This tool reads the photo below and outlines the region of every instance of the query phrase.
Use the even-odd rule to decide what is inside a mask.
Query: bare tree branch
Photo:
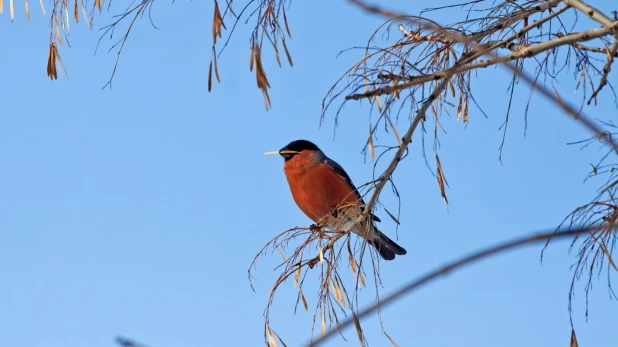
[[[444,266],[431,271],[417,279],[411,281],[385,297],[381,298],[379,302],[368,307],[362,310],[356,315],[340,323],[338,329],[332,329],[315,340],[305,344],[309,347],[314,347],[323,343],[342,330],[374,312],[391,304],[395,301],[429,283],[443,276],[451,273],[464,267],[512,249],[552,239],[560,239],[571,236],[597,231],[600,227],[586,227],[578,229],[556,230],[535,233],[510,241],[486,248],[480,250],[451,262]]]

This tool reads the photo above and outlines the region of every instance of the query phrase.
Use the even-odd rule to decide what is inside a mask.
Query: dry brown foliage
[[[217,81],[220,82],[217,65],[217,59],[226,47],[230,37],[245,12],[251,12],[248,16],[255,19],[255,25],[250,38],[250,44],[249,67],[250,71],[255,71],[257,86],[263,94],[266,109],[270,108],[271,102],[268,90],[270,86],[262,61],[263,55],[264,43],[273,50],[278,65],[282,67],[280,48],[283,48],[286,58],[290,66],[293,66],[292,57],[286,45],[286,36],[291,39],[291,34],[287,20],[286,9],[290,1],[280,0],[268,0],[250,1],[239,6],[242,8],[238,14],[233,10],[237,2],[233,0],[227,0],[222,14],[218,1],[214,0],[213,37],[211,60],[211,66],[208,76],[208,91],[212,89],[212,65],[215,70]],[[217,40],[222,37],[223,30],[227,29],[224,23],[229,18],[233,23],[228,39],[222,47],[218,49]]]
[[[49,25],[50,29],[49,50],[47,69],[48,76],[52,79],[58,79],[58,62],[66,75],[66,70],[62,64],[57,47],[63,46],[65,41],[68,41],[68,33],[72,22],[77,24],[81,21],[89,28],[93,28],[94,17],[105,8],[109,10],[112,4],[112,0],[51,0],[50,20]],[[99,41],[108,35],[112,41],[115,30],[123,24],[128,24],[122,30],[122,37],[113,43],[110,50],[117,50],[116,60],[110,78],[105,86],[111,86],[112,81],[118,67],[119,59],[125,44],[137,20],[149,11],[155,0],[133,0],[125,4],[126,8],[122,13],[113,17],[112,23],[102,27],[103,33]],[[15,0],[8,0],[11,20],[15,17]],[[27,20],[30,20],[30,0],[24,0],[24,8]],[[39,0],[40,9],[45,16],[47,12],[45,1]],[[0,14],[3,13],[5,0],[0,0]]]
[[[572,241],[570,251],[576,250],[576,261],[573,267],[573,275],[568,297],[569,303],[568,308],[571,315],[571,324],[573,324],[572,313],[572,306],[575,294],[577,281],[584,278],[585,282],[584,290],[586,303],[585,316],[588,317],[588,298],[593,286],[594,277],[605,273],[606,280],[610,297],[618,299],[612,285],[612,274],[618,271],[618,267],[615,261],[614,252],[618,238],[618,234],[614,227],[618,220],[618,202],[615,197],[618,192],[618,164],[609,161],[616,158],[617,150],[602,143],[599,149],[607,151],[595,165],[591,165],[591,172],[585,180],[601,179],[603,183],[599,189],[598,194],[592,201],[577,208],[564,219],[559,227],[576,228],[584,226],[595,226],[599,229],[584,236],[578,234]],[[572,144],[581,144],[583,149],[598,143],[597,136]],[[605,123],[608,128],[615,128],[614,125]],[[614,137],[616,133],[607,133],[609,137]],[[550,243],[548,239],[546,246]]]
[[[305,228],[293,228],[278,235],[267,243],[255,257],[248,272],[249,280],[253,278],[252,272],[260,258],[270,253],[278,254],[283,261],[278,268],[278,275],[270,291],[267,305],[264,312],[265,321],[264,336],[267,346],[277,346],[277,342],[285,345],[284,339],[277,333],[271,324],[270,313],[277,291],[286,283],[293,282],[293,286],[298,291],[294,311],[301,306],[306,311],[313,310],[312,335],[318,328],[322,335],[328,330],[338,328],[341,318],[355,316],[358,310],[359,291],[367,288],[374,290],[375,298],[379,301],[379,289],[381,285],[378,256],[374,248],[368,247],[366,242],[353,235],[340,224],[328,230],[319,225],[325,224],[325,219],[334,217],[327,216],[316,225]],[[337,208],[339,224],[345,214],[363,224],[365,217],[359,208],[361,204],[346,204]],[[303,291],[308,285],[311,289],[317,282],[317,299],[315,303],[311,302],[315,296],[312,292],[309,301]],[[365,338],[359,321],[356,323],[357,335],[361,345],[365,345]]]

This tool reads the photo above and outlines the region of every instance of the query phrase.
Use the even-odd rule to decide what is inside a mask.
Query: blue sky
[[[321,101],[331,84],[360,56],[358,50],[338,56],[339,50],[362,45],[381,20],[340,1],[324,2],[321,9],[308,2],[294,1],[288,14],[293,38],[288,41],[295,67],[277,68],[273,59],[267,59],[273,109],[266,112],[253,73],[248,71],[248,26],[242,23],[220,61],[221,84],[206,92],[211,32],[212,2],[156,2],[151,14],[160,31],[141,20],[127,43],[112,89],[102,89],[113,67],[114,54],[107,54],[108,41],[94,54],[99,32],[72,24],[71,47],[60,50],[69,75],[50,82],[45,73],[49,20],[33,7],[31,23],[26,22],[20,6],[13,24],[6,12],[0,18],[0,30],[3,34],[0,133],[0,336],[3,345],[17,347],[112,347],[115,335],[127,336],[156,347],[186,347],[220,345],[262,345],[263,311],[279,259],[275,254],[258,263],[254,293],[246,280],[249,263],[267,240],[287,228],[311,223],[294,205],[283,174],[281,157],[260,155],[300,138],[312,140],[345,168],[357,185],[371,179],[372,163],[361,154],[368,127],[368,107],[349,104],[343,110],[335,133],[333,112],[320,128]],[[450,212],[446,213],[435,179],[425,166],[420,141],[412,143],[411,153],[395,174],[402,200],[398,241],[409,253],[381,266],[385,294],[403,283],[472,250],[558,224],[574,208],[594,198],[597,182],[582,182],[601,152],[565,145],[589,136],[578,124],[538,97],[533,98],[526,137],[521,113],[528,89],[521,86],[510,125],[502,164],[497,160],[509,77],[503,68],[482,70],[473,90],[489,115],[488,120],[472,107],[467,128],[452,118],[443,118],[449,134],[441,137],[440,157],[449,183]],[[402,346],[492,346],[566,346],[570,335],[567,301],[573,258],[567,254],[568,242],[555,242],[540,265],[540,244],[508,253],[440,279],[383,311],[387,332]],[[581,346],[608,346],[618,338],[616,302],[609,300],[602,276],[591,296],[589,322],[584,322],[583,287],[578,287],[575,314]],[[272,315],[273,328],[293,347],[309,339],[311,313],[292,311],[297,293],[291,283],[280,290]],[[611,93],[604,91],[601,104],[586,110],[599,118],[617,114]],[[375,317],[365,321],[366,335],[373,346],[390,345],[380,333]],[[357,345],[354,331],[347,331],[348,344],[334,338],[326,346]],[[394,225],[381,211],[383,232],[394,236]],[[573,84],[567,78],[559,86],[564,95],[573,96]],[[388,206],[396,206],[396,199],[387,193],[381,200]],[[361,300],[367,305],[374,299],[369,291]],[[401,134],[408,127],[403,120],[397,126]],[[109,20],[108,14],[99,20],[99,26]],[[315,297],[306,293],[310,306]]]

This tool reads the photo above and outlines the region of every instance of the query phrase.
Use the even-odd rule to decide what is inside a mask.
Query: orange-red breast
[[[406,255],[406,250],[397,244],[377,229],[374,222],[381,220],[374,215],[359,223],[354,225],[362,211],[365,204],[358,191],[345,171],[338,163],[328,157],[312,142],[304,140],[297,140],[280,149],[279,154],[285,159],[284,170],[293,198],[300,209],[313,221],[334,230],[346,231],[352,227],[351,231],[366,239],[378,252],[386,260],[392,260],[397,255]]]

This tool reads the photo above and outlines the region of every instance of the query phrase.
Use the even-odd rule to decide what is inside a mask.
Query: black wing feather
[[[353,189],[357,197],[362,203],[364,205],[365,203],[362,197],[353,183],[351,179],[344,169],[336,162],[330,158],[326,158],[323,162],[331,168],[347,183],[349,187]],[[378,222],[382,221],[378,217],[371,213],[372,219],[373,220]]]

